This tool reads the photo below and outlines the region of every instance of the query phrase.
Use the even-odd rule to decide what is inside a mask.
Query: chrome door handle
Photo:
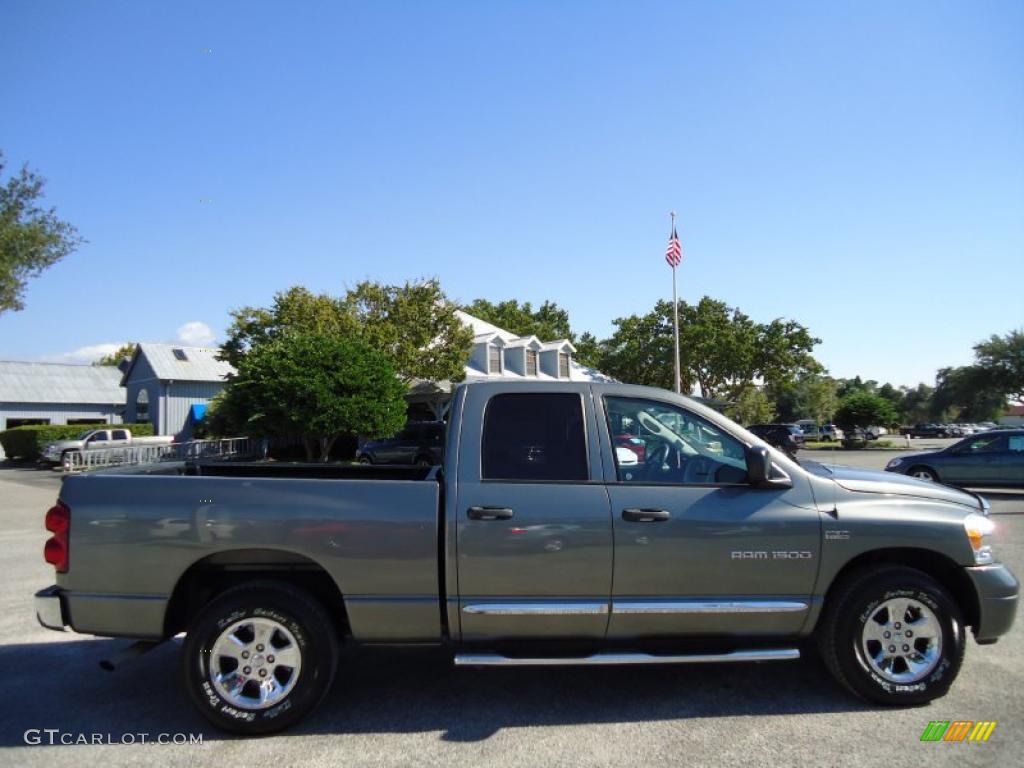
[[[631,522],[658,522],[670,520],[670,515],[669,511],[663,509],[641,508],[627,508],[622,511],[622,519]]]
[[[468,509],[467,513],[468,519],[479,520],[502,520],[511,519],[514,513],[511,508],[501,507],[489,507],[473,506]]]

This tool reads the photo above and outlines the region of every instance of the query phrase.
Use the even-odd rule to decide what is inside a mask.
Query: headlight
[[[890,460],[886,465],[886,469],[890,469],[895,468],[902,464],[904,459],[899,457]]]
[[[995,525],[991,519],[978,514],[971,513],[964,520],[964,528],[974,554],[975,564],[985,564],[994,562],[994,557],[991,546],[985,542],[985,537],[991,535],[995,529]]]

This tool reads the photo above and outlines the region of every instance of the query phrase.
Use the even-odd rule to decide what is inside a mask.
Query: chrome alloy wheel
[[[865,657],[873,671],[888,681],[901,684],[912,684],[918,682],[932,672],[941,658],[942,646],[942,629],[934,612],[920,601],[909,598],[894,598],[885,601],[876,607],[862,629],[861,644]]]
[[[301,671],[301,652],[294,636],[285,626],[274,620],[266,618],[246,618],[231,625],[219,635],[210,652],[209,676],[214,687],[221,696],[239,709],[258,710],[269,708],[284,699],[295,687]]]

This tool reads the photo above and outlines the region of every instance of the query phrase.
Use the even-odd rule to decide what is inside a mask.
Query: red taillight
[[[54,534],[46,543],[44,549],[44,557],[46,562],[55,566],[57,573],[67,573],[69,562],[69,540],[70,516],[71,510],[62,502],[58,501],[56,505],[52,507],[47,511],[45,519],[45,528]]]

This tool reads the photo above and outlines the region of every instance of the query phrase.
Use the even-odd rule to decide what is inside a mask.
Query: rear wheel
[[[965,649],[965,632],[960,610],[945,589],[928,575],[911,568],[887,566],[879,569],[862,571],[845,582],[828,605],[819,630],[819,645],[823,659],[837,681],[857,696],[872,702],[891,705],[919,705],[940,697],[946,693],[959,672]]]
[[[183,645],[184,680],[188,693],[201,713],[221,729],[247,735],[267,734],[287,728],[313,710],[328,692],[337,666],[337,643],[331,622],[321,605],[302,591],[275,582],[256,582],[230,589],[209,603],[194,620]]]

